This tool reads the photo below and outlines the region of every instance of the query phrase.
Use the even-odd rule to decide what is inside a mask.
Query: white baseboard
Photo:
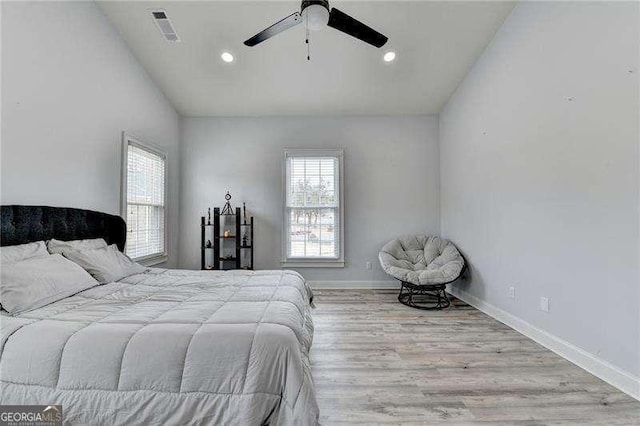
[[[447,291],[461,300],[526,336],[578,366],[634,398],[640,400],[640,378],[633,375],[588,352],[521,319],[460,289],[450,286]]]
[[[398,281],[389,280],[387,281],[308,281],[312,289],[323,290],[336,290],[359,289],[373,289],[377,290],[386,289],[390,289],[399,290],[400,285]]]

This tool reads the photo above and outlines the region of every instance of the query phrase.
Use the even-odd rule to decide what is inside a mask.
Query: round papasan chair
[[[436,236],[416,235],[409,235],[396,238],[384,245],[379,254],[379,262],[386,273],[402,282],[398,300],[408,306],[421,309],[442,309],[449,306],[450,302],[445,292],[446,284],[453,282],[461,276],[466,262],[453,243],[449,241]]]

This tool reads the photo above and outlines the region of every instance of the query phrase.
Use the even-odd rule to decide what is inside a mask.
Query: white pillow
[[[49,254],[44,241],[34,242],[20,245],[6,246],[0,248],[0,263],[15,263],[30,258],[35,257],[48,256]]]
[[[119,251],[115,244],[105,248],[101,248],[92,250],[78,251],[73,250],[64,252],[64,256],[70,260],[76,263],[92,275],[101,284],[117,281],[125,277],[136,274],[145,272],[147,268],[134,262],[127,256]]]
[[[89,239],[64,241],[54,239],[48,240],[47,247],[49,253],[54,254],[58,253],[63,255],[65,251],[71,250],[82,251],[108,247],[106,241],[102,238],[98,238],[94,239]]]
[[[2,264],[2,269],[0,273],[0,300],[4,309],[11,314],[16,314],[41,307],[70,296],[84,290],[100,284],[80,267],[58,254],[45,256],[26,259],[19,262]]]

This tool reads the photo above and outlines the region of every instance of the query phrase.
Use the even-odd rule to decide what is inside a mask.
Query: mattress
[[[41,308],[16,316],[3,315],[0,319],[0,404],[62,404],[66,424],[163,424],[185,425],[214,424],[237,425],[314,425],[318,423],[318,413],[308,356],[314,330],[310,311],[311,292],[301,275],[291,271],[195,271],[151,269],[145,273],[134,275],[117,282],[95,287]]]

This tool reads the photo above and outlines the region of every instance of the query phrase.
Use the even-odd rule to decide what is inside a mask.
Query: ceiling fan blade
[[[332,8],[330,14],[329,20],[327,25],[333,28],[359,39],[376,47],[380,48],[387,42],[388,38],[375,30],[335,8]]]
[[[302,18],[299,12],[296,12],[269,27],[250,38],[243,43],[247,46],[254,46],[262,42],[267,39],[272,37],[301,23],[302,22]]]

